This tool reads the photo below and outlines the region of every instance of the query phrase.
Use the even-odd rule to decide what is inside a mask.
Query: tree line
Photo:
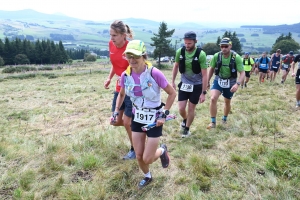
[[[17,38],[11,41],[6,37],[4,43],[0,38],[0,56],[6,65],[23,64],[52,64],[65,63],[68,61],[69,57],[61,41],[57,44],[53,43],[55,42],[48,39],[46,40],[39,40],[32,42],[26,39],[22,40]]]

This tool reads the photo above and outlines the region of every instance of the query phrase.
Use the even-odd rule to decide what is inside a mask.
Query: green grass
[[[177,115],[177,119],[169,122],[164,126],[164,133],[160,141],[167,144],[171,161],[169,168],[163,169],[159,160],[151,165],[154,181],[142,191],[137,190],[137,185],[143,176],[136,161],[123,161],[121,157],[127,153],[129,146],[127,135],[123,127],[113,127],[109,125],[110,109],[115,79],[113,80],[109,90],[104,89],[103,84],[107,77],[109,65],[105,67],[99,63],[74,63],[71,67],[65,66],[60,70],[54,70],[49,73],[37,72],[36,76],[26,79],[1,77],[0,88],[0,170],[2,174],[0,182],[0,199],[200,199],[300,199],[299,160],[300,156],[298,131],[299,121],[299,111],[295,111],[295,89],[294,80],[289,76],[285,84],[280,84],[280,76],[276,78],[276,83],[265,82],[259,86],[257,76],[252,75],[247,88],[239,89],[232,99],[232,109],[226,125],[218,123],[216,129],[208,130],[206,128],[210,121],[209,106],[209,93],[205,102],[197,106],[195,119],[191,127],[192,137],[183,139],[179,135],[180,118],[176,101],[170,111]],[[221,96],[218,105],[217,123],[221,120],[224,102]],[[164,69],[163,73],[171,80],[171,69]],[[9,76],[25,76],[25,72]],[[55,75],[55,79],[48,78]],[[176,84],[180,80],[177,76]],[[163,93],[163,100],[167,95]]]

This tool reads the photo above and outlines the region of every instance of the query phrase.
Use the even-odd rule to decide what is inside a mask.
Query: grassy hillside
[[[209,106],[209,93],[206,102],[196,107],[196,118],[191,128],[192,137],[183,139],[179,136],[180,119],[176,101],[170,112],[177,115],[178,119],[166,123],[161,141],[168,145],[171,161],[169,168],[163,170],[159,161],[150,166],[154,178],[152,183],[141,191],[137,190],[137,184],[143,176],[135,161],[124,161],[120,159],[128,150],[129,144],[124,128],[109,126],[111,100],[114,87],[113,83],[108,91],[102,85],[108,74],[110,66],[98,64],[78,63],[70,67],[65,65],[63,70],[33,74],[17,74],[0,80],[0,169],[2,176],[0,183],[0,199],[300,199],[300,187],[299,164],[300,160],[299,111],[295,111],[295,89],[294,80],[289,76],[285,84],[280,84],[280,77],[273,83],[265,82],[259,86],[256,75],[252,76],[247,88],[239,89],[232,99],[232,109],[226,125],[218,124],[216,129],[207,131],[206,127],[210,121]],[[218,103],[217,121],[221,121],[223,101],[221,97]],[[171,69],[163,70],[169,81],[171,78]]]

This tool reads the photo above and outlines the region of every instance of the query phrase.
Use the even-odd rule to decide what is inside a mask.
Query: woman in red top
[[[128,42],[127,38],[133,39],[133,33],[129,26],[125,24],[119,20],[115,20],[110,26],[110,37],[109,46],[110,60],[112,64],[112,68],[111,69],[108,77],[104,84],[105,89],[109,89],[110,82],[115,74],[117,78],[116,86],[112,103],[112,112],[115,112],[116,100],[120,91],[119,80],[122,72],[126,70],[129,64],[126,58],[123,54],[126,49]],[[132,143],[131,120],[132,116],[132,103],[129,97],[127,95],[121,107],[117,108],[119,111],[117,116],[115,116],[115,121],[111,122],[111,125],[118,126],[124,126],[127,132],[131,144],[131,148],[129,152],[123,158],[124,160],[135,159],[136,157],[134,149]]]

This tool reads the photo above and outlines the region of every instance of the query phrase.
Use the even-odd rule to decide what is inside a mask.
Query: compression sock
[[[216,123],[216,117],[211,117],[211,121],[212,123]]]
[[[223,121],[227,121],[227,116],[223,116],[222,119]]]

